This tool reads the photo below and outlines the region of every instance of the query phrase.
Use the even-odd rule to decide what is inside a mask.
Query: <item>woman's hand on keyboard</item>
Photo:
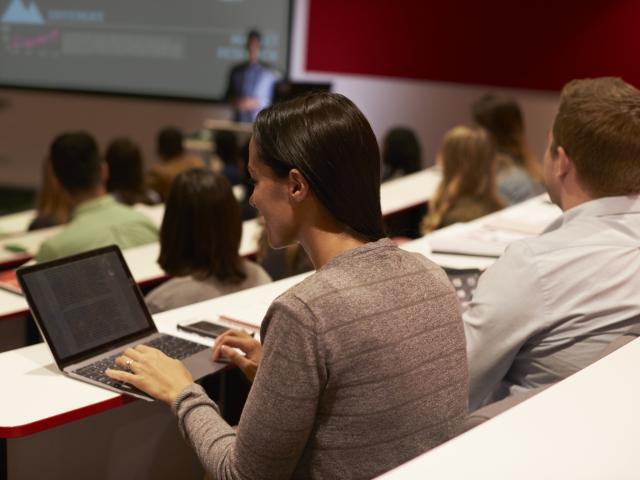
[[[169,357],[159,350],[145,345],[139,345],[135,347],[127,349],[122,356],[116,358],[116,364],[129,371],[106,369],[107,376],[134,386],[160,401],[172,405],[178,395],[184,388],[193,383],[193,378],[181,361]]]
[[[228,330],[218,337],[215,342],[213,348],[213,361],[219,360],[223,356],[227,358],[242,370],[245,376],[253,383],[261,357],[262,352],[262,348],[261,344],[247,333],[241,330]]]

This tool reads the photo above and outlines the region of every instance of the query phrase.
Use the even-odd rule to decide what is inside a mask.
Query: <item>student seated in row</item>
[[[220,162],[222,169],[221,174],[230,182],[232,186],[243,184],[245,180],[246,170],[246,166],[243,161],[240,147],[238,144],[238,140],[235,132],[224,130],[217,130],[214,135],[215,153]]]
[[[382,178],[383,182],[388,181],[418,172],[422,169],[421,147],[415,132],[409,128],[399,126],[389,130],[382,141],[382,161],[383,165]],[[420,226],[422,219],[427,211],[426,204],[384,217],[386,230],[389,236],[399,241],[405,239],[422,237]]]
[[[160,232],[160,253],[158,262],[165,272],[174,277],[149,293],[146,298],[149,308],[154,313],[183,306],[270,282],[270,277],[258,264],[242,258],[238,253],[242,234],[242,224],[239,205],[226,178],[209,170],[193,169],[181,173],[175,179],[168,198]]]
[[[147,175],[147,183],[149,187],[157,192],[163,201],[166,201],[174,178],[183,171],[195,168],[204,168],[205,164],[201,158],[185,151],[184,144],[184,137],[182,131],[174,127],[166,127],[158,133],[156,141],[157,151],[160,161],[151,168]]]
[[[420,171],[422,167],[421,147],[418,139],[414,131],[405,127],[393,127],[384,137],[382,148],[382,160],[383,166],[382,181],[385,181],[411,174]]]
[[[485,130],[459,126],[449,131],[445,136],[440,146],[436,162],[442,168],[442,180],[433,198],[429,203],[429,212],[422,221],[422,234],[458,222],[467,222],[491,213],[504,207],[504,203],[497,193],[495,179],[496,153],[491,140]]]
[[[456,435],[467,412],[467,369],[463,329],[456,293],[442,270],[420,254],[400,250],[384,233],[380,203],[380,161],[377,141],[367,120],[352,102],[339,94],[317,93],[271,106],[258,114],[250,147],[249,172],[256,185],[250,201],[264,217],[269,243],[278,248],[299,242],[312,259],[316,272],[274,300],[261,325],[262,344],[240,331],[229,331],[218,338],[212,355],[230,357],[253,383],[236,433],[218,414],[218,407],[192,379],[181,363],[143,345],[128,350],[115,362],[131,371],[107,370],[108,375],[130,383],[170,405],[177,416],[179,428],[195,450],[209,475],[219,480],[237,478],[373,478],[401,464]]]
[[[596,360],[607,345],[640,320],[640,91],[617,77],[572,81],[564,87],[544,158],[544,178],[551,200],[563,210],[563,216],[538,237],[517,241],[511,244],[500,259],[483,274],[468,309],[464,314],[470,373],[470,408],[474,409],[518,391],[530,389],[561,380]]]
[[[129,138],[123,137],[111,141],[106,150],[105,157],[109,170],[109,176],[107,182],[107,190],[116,200],[127,205],[143,204],[152,205],[161,202],[158,193],[146,187],[145,181],[143,157],[139,146]]]
[[[517,102],[511,98],[488,93],[475,102],[472,107],[472,115],[476,124],[488,131],[494,143],[498,153],[497,162],[497,183],[498,191],[508,205],[516,204],[543,192],[541,165],[526,145],[523,114]]]
[[[29,225],[28,230],[34,230],[51,227],[64,224],[69,221],[71,212],[71,205],[69,197],[63,191],[60,183],[55,179],[51,160],[48,156],[43,163],[42,177],[36,203],[36,215]]]
[[[60,184],[63,194],[67,196],[72,207],[70,222],[61,232],[44,242],[35,257],[38,262],[48,261],[115,243],[123,249],[158,241],[158,230],[148,217],[118,202],[106,192],[106,181],[108,177],[108,166],[100,157],[97,144],[91,135],[85,132],[69,132],[58,136],[53,142],[50,148],[50,158],[55,179]]]

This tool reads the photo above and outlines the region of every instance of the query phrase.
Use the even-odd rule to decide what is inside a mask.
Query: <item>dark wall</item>
[[[572,0],[552,2],[481,1],[477,2],[418,0],[309,0],[309,14],[307,70],[387,76],[440,81],[558,91],[569,79],[608,75],[620,76],[640,87],[640,69],[636,56],[640,42],[640,2],[632,0]]]

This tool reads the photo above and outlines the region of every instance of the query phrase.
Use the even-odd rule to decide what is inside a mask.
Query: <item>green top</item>
[[[123,249],[158,241],[158,229],[149,218],[129,207],[118,203],[111,195],[106,195],[83,203],[74,209],[70,223],[58,234],[49,239],[42,244],[35,258],[37,262],[48,261],[112,244],[116,244]]]

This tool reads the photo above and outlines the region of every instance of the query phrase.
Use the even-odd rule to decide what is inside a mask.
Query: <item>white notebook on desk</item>
[[[457,224],[445,229],[430,235],[428,240],[432,253],[442,253],[477,256],[492,257],[496,258],[502,255],[507,246],[512,242],[524,238],[531,236],[520,232],[499,229],[495,229],[478,224]]]
[[[562,215],[560,208],[550,202],[543,199],[538,198],[530,201],[525,205],[515,207],[506,209],[493,216],[484,224],[492,228],[519,232],[530,235],[539,235],[550,225]]]

